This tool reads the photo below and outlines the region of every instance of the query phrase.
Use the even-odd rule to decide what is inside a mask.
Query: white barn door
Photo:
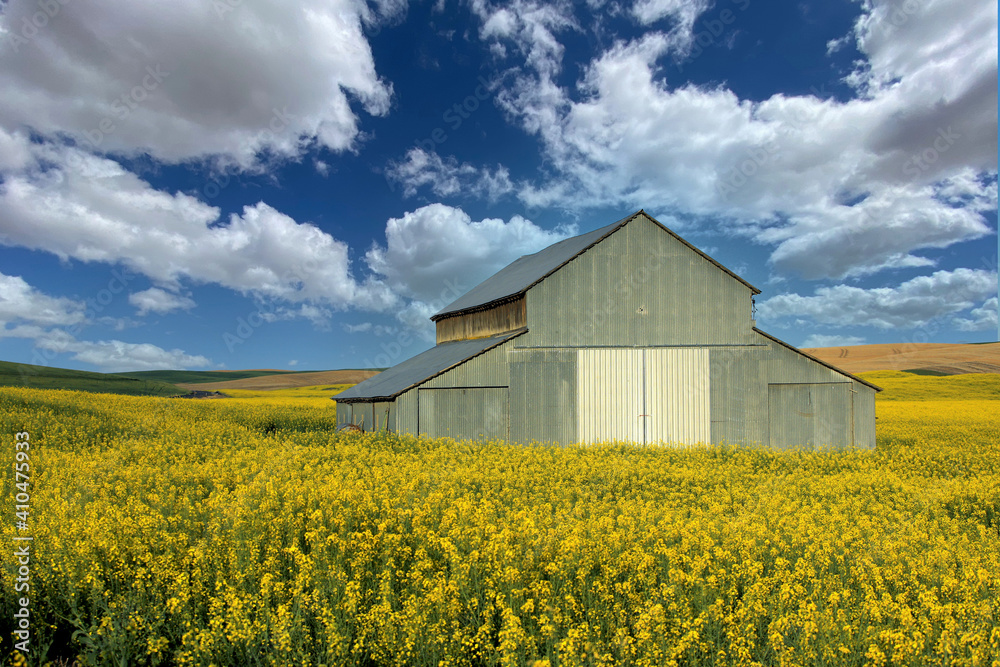
[[[667,442],[691,444],[710,441],[709,352],[703,348],[596,348],[578,350],[577,416],[579,441],[586,443],[619,440],[640,443]]]
[[[644,420],[638,416],[644,414],[642,350],[622,348],[583,349],[578,351],[577,411],[578,419],[578,437],[580,442],[589,443],[618,440],[642,443],[647,442],[643,432]]]
[[[645,412],[650,426],[650,436],[647,442],[663,441],[689,444],[711,442],[709,349],[705,348],[654,348],[645,350],[647,400]]]

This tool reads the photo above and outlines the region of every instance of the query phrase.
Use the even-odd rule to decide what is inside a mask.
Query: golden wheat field
[[[31,664],[138,665],[809,665],[1000,665],[1000,375],[960,380],[875,372],[865,377],[887,388],[878,401],[878,451],[776,453],[742,447],[644,448],[615,444],[583,447],[513,446],[334,432],[334,405],[319,388],[204,402],[13,388],[0,389],[5,457],[2,620],[4,658],[11,656],[16,573],[15,536],[32,535],[30,564]],[[23,532],[15,527],[15,435],[30,434],[30,513]]]

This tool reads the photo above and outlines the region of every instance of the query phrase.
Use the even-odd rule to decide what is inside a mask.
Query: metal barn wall
[[[765,361],[769,348],[763,345],[755,346],[721,347],[710,349],[711,403],[711,441],[715,444],[727,443],[768,444],[768,416]]]
[[[529,332],[514,341],[517,347],[621,346],[720,345],[749,344],[754,343],[751,325],[751,290],[644,217],[639,216],[529,290],[526,297]]]
[[[770,445],[773,449],[780,450],[802,447],[844,448],[853,446],[852,392],[850,383],[835,383],[768,384],[768,393],[770,436]]]
[[[536,441],[566,444],[577,442],[577,349],[514,349],[509,352],[510,382],[509,402],[510,410],[510,441],[525,444]]]
[[[876,443],[875,389],[855,382],[853,398],[854,402],[854,446],[863,449],[875,449]]]
[[[396,429],[398,433],[403,434],[418,435],[417,390],[412,389],[396,397]]]
[[[711,441],[709,349],[705,348],[655,348],[644,350],[645,376],[645,405],[644,412],[648,414],[647,442],[662,442],[689,444],[707,443]]]
[[[423,389],[427,388],[509,386],[509,375],[506,354],[518,339],[515,338],[489,350],[442,374],[419,386]]]
[[[374,419],[373,403],[367,402],[356,402],[352,404],[352,422],[366,431],[371,430]]]
[[[336,417],[338,425],[353,423],[352,414],[352,404],[338,401],[336,404]]]
[[[844,382],[855,383],[850,378],[767,338],[755,332],[759,343],[767,345],[770,349],[767,355],[766,370],[768,381],[772,383],[789,382]]]
[[[413,434],[427,434],[428,430],[421,421],[421,415],[434,415],[435,422],[443,424],[447,417],[447,413],[439,412],[427,413],[420,403],[421,391],[431,389],[501,387],[505,390],[509,383],[509,373],[506,358],[507,351],[511,349],[516,339],[512,339],[420,385],[403,393],[396,398],[396,416],[395,427],[398,433]],[[454,406],[456,419],[465,419],[465,409],[456,398],[452,403],[447,400],[438,403],[442,406],[434,410],[449,410]],[[467,394],[463,400],[477,402],[486,394]]]
[[[376,402],[371,404],[373,414],[372,421],[370,426],[366,424],[365,431],[379,431],[383,430],[396,431],[396,426],[395,419],[396,413],[394,400],[387,402]]]
[[[508,389],[504,387],[430,388],[420,387],[418,391],[419,428],[420,434],[432,437],[451,437],[457,439],[496,440],[508,440]]]
[[[853,442],[846,445],[866,449],[873,449],[875,445],[875,390],[757,333],[759,341],[768,345],[765,367],[765,376],[768,384],[803,384],[822,385],[828,383],[841,384],[851,398],[838,413],[823,412],[823,419],[847,423],[853,432]],[[778,413],[768,407],[769,430],[777,429],[781,435],[769,435],[768,442],[773,446],[784,448],[804,445],[805,441],[815,437],[815,427],[795,419],[794,415],[786,415],[789,424],[775,424]],[[839,403],[844,401],[830,396],[829,400]],[[800,424],[797,431],[795,423]],[[768,389],[769,399],[772,392]]]
[[[646,442],[644,362],[642,350],[627,348],[591,348],[578,351],[577,403],[578,415],[578,438],[581,443],[592,443],[616,440],[642,444]]]
[[[390,431],[396,431],[395,416],[396,412],[395,401],[387,402],[337,402],[337,424],[354,424],[362,427],[364,431],[385,430],[387,426]]]

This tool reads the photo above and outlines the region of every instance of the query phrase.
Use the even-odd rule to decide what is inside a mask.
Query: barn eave
[[[871,388],[878,392],[884,391],[882,388],[876,385],[820,359],[802,350],[767,333],[756,327],[753,327],[753,331],[778,344],[842,375]]]
[[[395,400],[398,396],[419,386],[469,361],[510,340],[527,332],[526,327],[500,335],[442,343],[354,386],[333,397],[332,400],[345,403],[364,402],[382,402]]]

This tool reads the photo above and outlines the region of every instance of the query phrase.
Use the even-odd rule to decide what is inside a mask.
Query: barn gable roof
[[[523,295],[529,289],[596,244],[641,214],[689,248],[752,290],[755,295],[761,291],[688,242],[641,210],[612,224],[587,233],[558,242],[534,254],[522,256],[484,281],[431,317],[433,321],[465,311],[480,310]]]
[[[333,400],[345,402],[366,402],[391,400],[406,391],[424,383],[437,376],[527,331],[524,327],[518,330],[491,337],[445,342],[394,366],[360,383],[333,397]]]

